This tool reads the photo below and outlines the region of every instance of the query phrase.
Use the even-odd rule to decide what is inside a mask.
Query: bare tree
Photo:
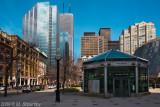
[[[76,58],[68,57],[70,58],[66,58],[61,61],[61,68],[60,77],[60,81],[62,81],[63,85],[63,94],[64,92],[64,88],[65,86],[69,87],[67,86],[71,87],[71,84],[77,84],[78,82],[79,81],[80,81],[79,77],[80,77],[78,72],[79,72],[77,64],[76,60],[77,62],[77,58],[75,57]]]
[[[14,60],[18,60],[18,54],[20,53],[17,53],[13,58],[12,54],[13,56],[13,49],[10,54],[10,56],[5,56],[4,61],[6,64],[5,78],[5,88],[4,97],[7,97],[7,92],[8,78],[8,72],[11,68]],[[1,54],[0,57],[2,57]]]
[[[152,86],[156,88],[157,81],[160,79],[160,70],[159,68],[159,72],[156,72],[150,75],[150,79],[153,80],[153,85],[155,86]]]
[[[57,73],[56,70],[56,68],[47,68],[47,76],[50,81],[49,80],[49,85],[53,84],[55,82]]]
[[[60,82],[62,82],[63,86],[63,95],[64,93],[64,89],[67,78],[67,76],[71,62],[70,58],[68,57],[64,57],[66,58],[63,58],[61,62],[61,65],[60,70],[61,68],[60,77]]]

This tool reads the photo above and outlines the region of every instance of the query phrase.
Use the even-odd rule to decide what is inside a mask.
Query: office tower
[[[127,53],[124,51],[123,44],[124,41],[123,40],[123,35],[120,35],[119,38],[119,47],[120,51]]]
[[[95,32],[84,32],[84,36],[95,36],[96,35]]]
[[[99,54],[105,52],[105,43],[104,45],[105,40],[103,36],[101,36],[97,35],[98,39],[98,46],[99,50],[98,48]]]
[[[74,55],[73,57],[74,53],[74,23],[73,14],[71,13],[63,13],[65,14],[60,14],[60,29],[62,29],[64,31],[68,32],[68,39],[69,49],[69,53],[70,57],[72,57],[73,59]]]
[[[109,41],[111,41],[111,28],[100,28],[99,32],[99,36],[104,36],[106,40],[107,39]]]
[[[120,47],[119,42],[120,41],[108,41],[108,50],[112,49],[119,50]]]
[[[104,36],[104,52],[108,50],[108,41],[111,41],[111,28],[100,28],[99,32],[99,36]]]
[[[98,55],[99,54],[98,47],[98,38],[95,34],[95,32],[84,32],[84,36],[81,36],[81,56],[83,61],[83,57],[84,58],[88,59],[88,57],[93,57],[94,55]],[[90,36],[87,35],[88,33],[89,35]]]
[[[34,6],[24,15],[23,20],[23,31],[22,38],[27,42],[35,45],[42,49],[42,51],[43,51],[47,54],[48,58],[48,66],[51,67],[55,67],[55,56],[58,55],[59,55],[59,13],[58,9],[56,5],[50,5],[50,3],[48,2],[39,2]]]
[[[121,47],[123,47],[123,51],[121,50],[120,51],[124,52],[130,54],[130,35],[129,30],[125,29],[127,30],[123,30],[122,33],[121,37],[120,35],[120,49],[122,49]],[[123,45],[122,43],[123,41]],[[122,39],[121,40],[121,38],[122,38]]]
[[[99,53],[103,53],[104,51],[104,37],[102,36],[98,36],[100,35],[96,36],[95,33],[96,32],[84,32],[84,36],[81,36],[81,54],[82,60],[86,60],[99,54]]]
[[[60,56],[62,56],[62,59],[66,59],[64,58],[69,57],[68,54],[69,56],[69,52],[68,48],[69,48],[67,44],[68,44],[68,32],[66,32],[62,30],[60,30],[60,37],[59,41],[60,45],[59,44],[60,50]]]
[[[156,28],[155,28],[153,23],[149,22],[150,23],[147,23],[143,21],[144,22],[139,23],[135,23],[134,25],[129,26],[129,29],[127,30],[123,30],[122,32],[122,36],[121,34],[119,38],[120,40],[120,51],[125,52],[130,54],[134,54],[134,53],[136,49],[144,44],[149,41],[155,38],[156,38]]]

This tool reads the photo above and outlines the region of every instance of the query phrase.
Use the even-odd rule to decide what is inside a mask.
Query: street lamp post
[[[57,55],[55,59],[56,59],[57,63],[57,84],[56,97],[56,102],[60,102],[60,96],[59,83],[59,61],[61,60],[61,56],[59,56]]]

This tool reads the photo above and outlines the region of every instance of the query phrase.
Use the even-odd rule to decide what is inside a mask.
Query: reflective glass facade
[[[68,43],[68,33],[62,30],[60,30],[60,40],[59,41],[60,45],[59,43],[60,47],[59,45],[60,49],[60,57],[61,55],[63,59],[64,58],[66,54],[65,55],[66,51],[68,51],[66,47],[68,46],[66,46],[67,44],[65,43]],[[69,52],[68,53],[69,55]]]
[[[63,13],[65,14],[60,14],[60,29],[62,29],[64,31],[68,32],[68,37],[69,51],[69,55],[73,57],[74,51],[74,44],[73,46],[74,42],[74,21],[73,14],[71,13]]]
[[[33,43],[42,49],[48,56],[48,65],[52,67],[56,66],[55,65],[55,58],[56,54],[59,54],[59,49],[57,52],[57,50],[59,47],[59,13],[58,9],[56,5],[54,6],[50,5],[50,3],[48,2],[38,2],[32,9],[27,12],[23,18],[23,33],[22,37],[25,41],[29,43]]]

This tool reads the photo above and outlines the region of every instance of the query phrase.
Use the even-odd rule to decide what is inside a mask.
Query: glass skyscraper
[[[74,21],[73,14],[71,13],[63,13],[65,14],[60,14],[60,29],[62,29],[64,31],[68,32],[68,37],[69,51],[69,56],[73,58],[74,56],[73,57],[74,53]]]
[[[60,40],[59,38],[60,45],[59,43],[60,51],[60,57],[61,55],[63,60],[65,57],[69,57],[66,55],[69,55],[69,51],[68,48],[69,50],[68,43],[68,32],[66,32],[62,30],[60,30]]]
[[[51,67],[55,67],[55,56],[58,55],[59,55],[59,18],[60,18],[58,9],[56,5],[50,5],[50,3],[48,2],[39,2],[34,6],[24,15],[23,20],[23,32],[22,37],[26,42],[34,44],[43,50],[48,56],[48,66]]]

